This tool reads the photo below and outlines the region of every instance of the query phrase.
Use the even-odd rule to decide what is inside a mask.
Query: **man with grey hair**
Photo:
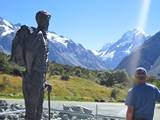
[[[22,76],[23,76],[23,80],[22,85],[23,89],[23,93],[25,101],[26,113],[25,119],[28,120],[40,120],[41,118],[43,107],[43,105],[44,87],[47,87],[50,92],[51,90],[51,86],[45,82],[45,79],[48,62],[48,42],[46,34],[47,30],[48,32],[49,21],[51,16],[48,12],[44,11],[38,11],[36,15],[36,19],[38,26],[37,28],[29,27],[25,25],[21,26],[21,27],[17,32],[12,44],[12,51],[11,60],[15,61],[18,64],[25,67],[26,71],[25,72]]]
[[[153,120],[154,110],[156,101],[160,101],[160,93],[159,89],[155,86],[151,84],[147,83],[146,84],[147,78],[147,72],[144,68],[140,67],[136,69],[135,78],[137,79],[137,83],[133,88],[129,90],[127,98],[125,102],[125,103],[127,106],[126,120]]]

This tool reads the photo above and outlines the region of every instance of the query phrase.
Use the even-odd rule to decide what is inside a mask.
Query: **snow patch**
[[[13,27],[9,22],[4,19],[3,20],[4,24],[11,28],[13,28]]]
[[[126,50],[125,49],[125,53],[129,55],[133,50],[131,49],[133,49],[133,45],[129,45],[131,46]]]
[[[64,37],[58,35],[54,33],[48,32],[47,34],[47,38],[52,42],[57,42],[62,44],[67,47],[68,43],[68,39]]]
[[[107,54],[103,55],[103,59],[112,59],[113,58],[116,51],[111,51],[113,52],[108,52]]]
[[[97,56],[100,55],[100,54],[101,53],[96,50],[91,49],[91,52],[95,55]]]
[[[5,36],[13,32],[14,32],[14,30],[10,28],[9,27],[4,25],[0,25],[0,27],[4,28],[4,30],[1,35],[1,36]]]

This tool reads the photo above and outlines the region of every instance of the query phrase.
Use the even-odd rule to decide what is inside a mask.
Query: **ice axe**
[[[45,84],[45,88],[47,89],[48,93],[48,111],[49,119],[47,120],[50,120],[51,116],[50,115],[50,94],[52,90],[52,86],[50,84],[46,83]]]

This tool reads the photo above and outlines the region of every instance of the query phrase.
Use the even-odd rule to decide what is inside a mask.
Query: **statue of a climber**
[[[24,66],[26,70],[24,74],[22,75],[23,77],[23,85],[22,83],[23,88],[23,92],[25,101],[26,113],[25,119],[28,120],[40,120],[41,118],[43,108],[43,104],[44,88],[47,87],[51,92],[51,85],[47,84],[45,81],[46,72],[48,63],[48,42],[46,32],[48,31],[49,21],[51,17],[51,16],[48,12],[44,11],[38,11],[36,15],[36,19],[38,26],[37,28],[31,27],[24,25],[18,30],[12,44],[12,49],[11,60],[18,64],[19,65]]]

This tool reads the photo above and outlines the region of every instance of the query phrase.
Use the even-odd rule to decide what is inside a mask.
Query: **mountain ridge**
[[[76,66],[80,66],[85,68],[99,70],[106,69],[105,65],[101,59],[93,54],[91,51],[85,48],[80,44],[78,44],[73,41],[72,40],[59,35],[54,32],[47,32],[47,37],[49,40],[49,59],[50,61],[54,61],[58,63],[71,65]],[[20,28],[20,24],[17,24],[15,25],[9,22],[1,17],[0,20],[0,43],[1,51],[5,52],[6,54],[10,54],[12,41],[15,35],[16,31]]]

